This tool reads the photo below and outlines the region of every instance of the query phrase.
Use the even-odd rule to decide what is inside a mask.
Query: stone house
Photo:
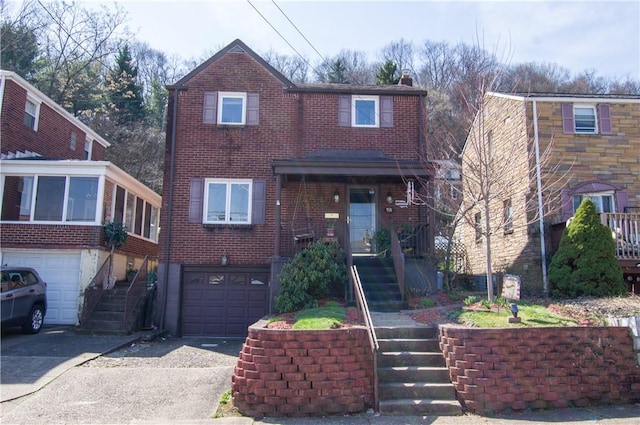
[[[169,88],[168,125],[158,280],[161,310],[158,322],[172,333],[180,335],[246,335],[248,326],[272,311],[279,286],[277,275],[285,261],[313,241],[338,242],[350,256],[376,254],[375,235],[379,229],[410,229],[410,237],[404,239],[406,251],[425,253],[429,251],[428,212],[425,205],[417,205],[415,193],[425,190],[416,182],[428,179],[429,172],[423,162],[426,91],[412,86],[408,75],[401,84],[389,86],[360,86],[345,84],[303,84],[290,81],[239,40],[234,41]]]
[[[459,234],[466,247],[472,275],[482,276],[486,271],[484,210],[470,199],[477,185],[473,180],[477,174],[478,164],[491,164],[493,195],[490,201],[491,247],[491,264],[494,272],[515,274],[521,276],[524,294],[542,295],[547,266],[558,245],[567,220],[572,217],[583,198],[588,197],[594,201],[603,223],[610,226],[618,247],[618,257],[630,285],[638,285],[640,257],[640,130],[640,96],[545,94],[516,95],[491,92],[485,95],[483,106],[476,117],[464,148],[462,166],[463,205],[471,210],[469,217],[461,226]]]

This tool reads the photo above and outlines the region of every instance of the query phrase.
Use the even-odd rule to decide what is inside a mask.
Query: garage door
[[[77,321],[79,288],[80,262],[80,252],[66,253],[55,253],[44,251],[24,251],[20,252],[3,252],[2,263],[11,266],[30,267],[35,269],[47,284],[47,299],[48,305],[44,324],[66,324],[75,325]]]
[[[266,315],[268,311],[268,296],[269,290],[268,279],[269,273],[263,269],[247,271],[219,271],[213,270],[192,271],[186,270],[183,274],[182,313],[182,335],[241,337],[247,336],[248,326]]]

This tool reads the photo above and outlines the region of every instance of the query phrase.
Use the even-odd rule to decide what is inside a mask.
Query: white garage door
[[[47,284],[47,301],[48,305],[44,324],[76,324],[78,313],[79,279],[80,273],[80,253],[55,253],[44,251],[23,251],[21,252],[3,252],[2,264],[10,266],[30,267],[35,269]]]

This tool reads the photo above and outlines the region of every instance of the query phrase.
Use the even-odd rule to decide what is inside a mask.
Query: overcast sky
[[[366,51],[370,60],[377,60],[380,49],[390,42],[403,38],[419,45],[426,40],[475,45],[478,39],[503,62],[512,64],[530,62],[555,63],[576,74],[586,70],[595,70],[600,76],[640,79],[640,0],[608,1],[583,0],[473,1],[442,0],[388,1],[332,1],[276,0],[277,8],[272,0],[194,0],[190,1],[166,0],[120,0],[120,4],[128,11],[128,25],[140,41],[144,41],[157,50],[187,58],[201,59],[214,53],[238,37],[258,54],[272,49],[281,54],[297,54],[264,19],[268,20],[291,45],[314,63],[321,58],[293,26],[291,21],[324,57],[332,57],[342,49]]]

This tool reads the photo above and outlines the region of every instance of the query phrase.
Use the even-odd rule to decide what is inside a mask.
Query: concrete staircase
[[[462,409],[456,397],[442,353],[439,348],[436,329],[428,327],[376,327],[375,328],[380,348],[377,354],[378,369],[379,413],[383,415],[462,415]]]
[[[126,293],[129,283],[127,282],[118,282],[111,290],[105,291],[97,305],[89,316],[85,323],[81,324],[81,329],[87,331],[94,333],[100,333],[117,334],[128,333],[139,328],[139,309],[133,313],[127,323],[123,323],[125,312],[125,303]]]
[[[408,304],[402,298],[396,276],[392,259],[373,256],[354,256],[353,263],[357,268],[367,301],[370,310],[376,312],[395,312],[408,308]]]

